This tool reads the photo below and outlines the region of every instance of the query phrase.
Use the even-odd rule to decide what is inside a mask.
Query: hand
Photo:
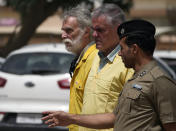
[[[61,111],[53,111],[55,112],[51,111],[47,111],[42,113],[42,114],[47,115],[41,119],[45,121],[45,124],[48,124],[48,127],[63,126],[67,126],[71,124],[71,117],[72,115],[68,113]]]

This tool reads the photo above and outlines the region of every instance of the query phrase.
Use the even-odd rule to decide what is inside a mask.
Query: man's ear
[[[133,44],[132,47],[132,52],[135,54],[137,54],[139,50],[139,46],[137,44]]]

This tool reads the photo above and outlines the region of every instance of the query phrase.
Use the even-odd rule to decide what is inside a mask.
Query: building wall
[[[134,5],[132,9],[130,10],[130,14],[128,15],[128,19],[138,18],[142,18],[150,21],[156,26],[157,30],[156,34],[157,44],[157,50],[176,50],[176,33],[173,32],[176,32],[176,21],[175,17],[176,11],[176,0],[132,0],[134,1]]]
[[[157,35],[161,29],[163,33],[164,32],[164,28],[170,26],[168,27],[172,27],[176,25],[176,21],[175,17],[176,11],[176,0],[133,0],[134,5],[133,6],[128,15],[127,14],[128,19],[138,18],[142,18],[151,21],[157,28]],[[59,16],[60,12],[58,14],[59,10],[55,15],[48,17],[38,28],[35,35],[33,36],[29,42],[31,45],[31,43],[50,42],[60,42],[61,40],[61,35],[60,37],[61,31],[62,20]],[[0,46],[4,46],[4,45],[7,41],[9,36],[11,35],[14,30],[15,26],[3,26],[3,28],[0,24]],[[3,18],[13,18],[18,22],[20,22],[20,16],[15,12],[11,9],[6,7],[0,7],[0,20]],[[167,35],[169,38],[165,37],[161,38],[156,38],[159,39],[158,43],[176,43],[175,38],[176,36],[174,35],[170,38],[170,35]],[[165,41],[169,40],[168,41],[168,42]],[[164,44],[164,45],[168,46],[165,44]],[[158,44],[161,45],[163,44]]]
[[[30,40],[28,43],[28,44],[37,43],[57,42],[61,42],[61,30],[62,20],[59,16],[58,13],[61,11],[57,11],[55,15],[48,17],[37,29],[35,34]],[[0,47],[4,46],[7,42],[9,38],[15,30],[15,28],[16,24],[20,23],[20,18],[19,14],[10,8],[0,6]],[[4,20],[8,21],[7,22],[7,24],[2,24]],[[19,31],[19,27],[16,31],[17,32]],[[17,21],[15,22],[10,22],[12,21]]]

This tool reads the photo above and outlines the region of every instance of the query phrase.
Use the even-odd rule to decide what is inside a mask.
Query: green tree
[[[30,39],[34,34],[38,26],[50,16],[54,14],[57,10],[58,8],[62,8],[63,10],[77,5],[83,2],[84,2],[88,5],[93,6],[93,5],[92,1],[86,0],[6,0],[7,6],[11,7],[16,11],[20,13],[21,18],[21,22],[20,24],[21,28],[19,32],[17,33],[14,31],[13,35],[10,37],[6,45],[0,49],[0,56],[5,57],[12,51],[21,47],[25,45]],[[132,0],[104,0],[103,3],[113,3],[117,4],[123,8],[124,10],[128,11],[132,4]]]

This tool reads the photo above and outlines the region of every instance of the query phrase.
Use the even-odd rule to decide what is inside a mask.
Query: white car
[[[29,45],[17,50],[10,53],[6,60],[3,64],[1,68],[0,75],[0,129],[1,131],[1,126],[5,126],[6,124],[21,127],[19,126],[26,124],[29,128],[29,125],[41,126],[42,125],[44,126],[41,120],[42,115],[41,112],[49,110],[59,110],[68,111],[69,101],[69,92],[70,82],[69,67],[74,55],[66,51],[64,44],[54,44],[51,43],[47,44],[35,44]],[[36,130],[39,131],[39,129]]]

